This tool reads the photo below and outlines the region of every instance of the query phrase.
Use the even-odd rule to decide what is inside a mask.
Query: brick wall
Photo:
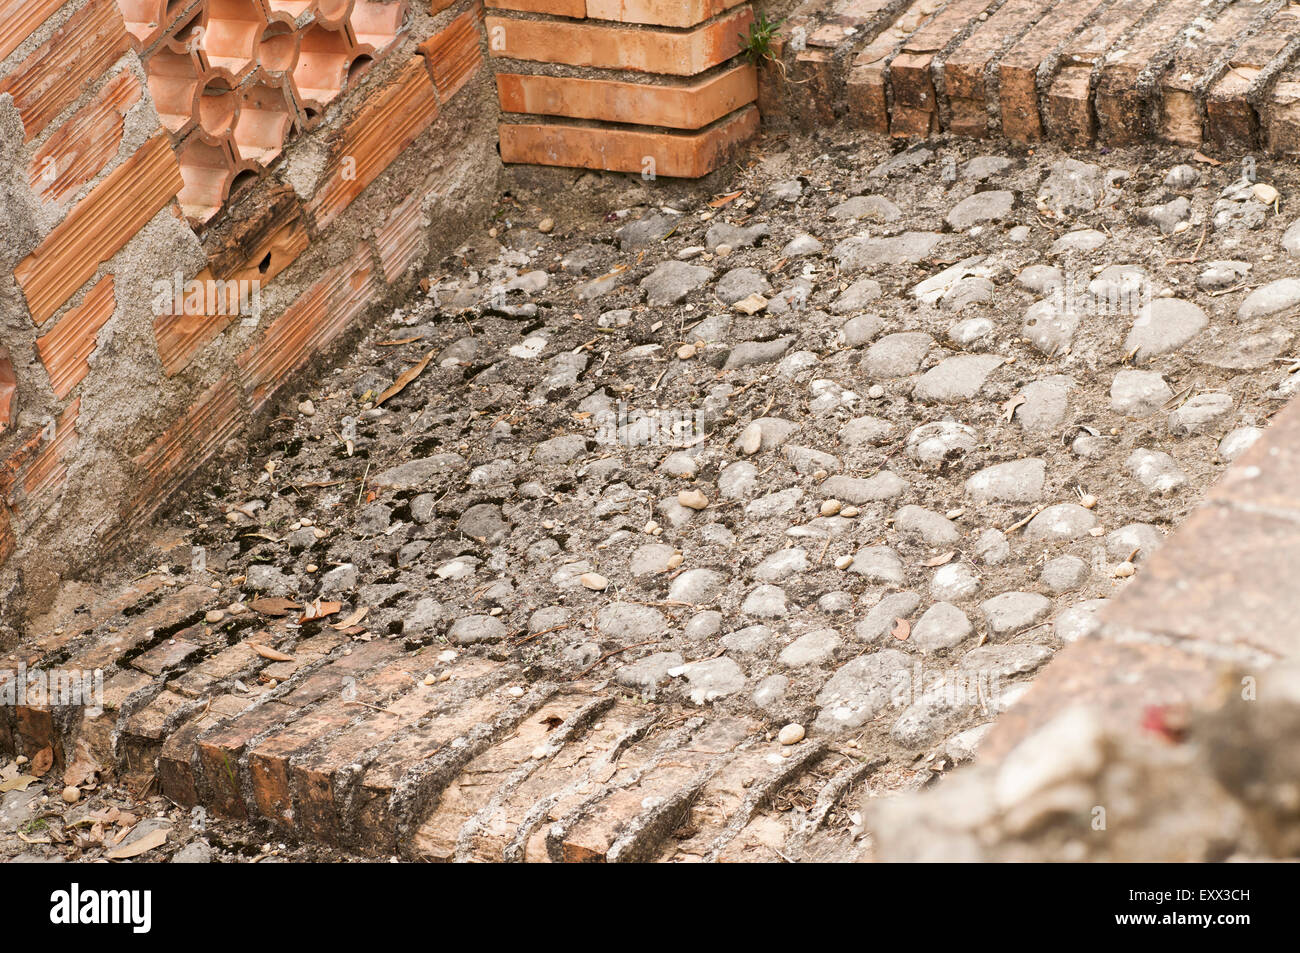
[[[496,109],[483,70],[480,0],[0,0],[0,552],[4,611],[23,598],[39,604],[64,572],[130,540],[132,532],[180,486],[215,462],[267,414],[304,368],[323,357],[359,322],[410,289],[417,265],[443,254],[482,215],[500,165],[494,151]]]

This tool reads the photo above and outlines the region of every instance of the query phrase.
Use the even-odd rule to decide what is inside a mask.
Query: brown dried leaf
[[[716,209],[724,207],[743,195],[743,190],[739,190],[725,194],[708,202],[709,207]]]
[[[76,757],[66,766],[63,778],[65,786],[78,786],[91,780],[101,770],[101,766],[90,754],[88,745],[83,740],[79,745]]]
[[[21,774],[9,779],[0,780],[0,793],[5,793],[16,790],[25,791],[30,785],[38,780],[35,776],[31,775]]]
[[[1220,161],[1205,155],[1202,152],[1198,151],[1192,156],[1195,161],[1217,167],[1224,164]]]
[[[342,603],[335,601],[323,601],[318,599],[308,605],[305,612],[298,620],[299,624],[312,620],[324,618],[337,613],[341,611]]]
[[[339,622],[332,624],[332,628],[340,631],[348,629],[355,626],[365,618],[370,610],[369,606],[363,606],[354,611],[354,612]]]
[[[928,568],[933,568],[944,565],[951,561],[955,555],[955,551],[950,551],[927,560],[923,565]]]
[[[434,355],[435,350],[430,350],[418,363],[409,368],[400,375],[391,386],[381,393],[375,401],[375,407],[380,405],[403,390],[425,370]]]
[[[284,616],[295,610],[302,608],[300,604],[288,599],[280,597],[267,597],[254,600],[248,604],[250,609],[263,615],[274,616]]]
[[[32,757],[29,769],[33,775],[39,777],[43,776],[49,771],[53,764],[54,760],[54,754],[51,746],[46,746],[40,750]]]
[[[905,619],[897,618],[895,626],[891,631],[891,635],[896,639],[900,641],[906,641],[910,636],[910,623]]]
[[[1002,418],[1005,422],[1010,423],[1017,408],[1027,402],[1026,399],[1022,394],[1017,394],[1005,403],[1002,407]]]
[[[139,856],[166,843],[170,830],[163,828],[158,828],[146,834],[134,841],[114,848],[105,854],[105,859],[124,859]]]
[[[274,661],[295,661],[294,657],[270,647],[254,642],[249,641],[247,644],[259,655],[264,658]]]

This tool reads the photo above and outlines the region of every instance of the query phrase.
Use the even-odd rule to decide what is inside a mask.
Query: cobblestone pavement
[[[1300,240],[1285,211],[1297,177],[1281,164],[1218,164],[1184,150],[1066,154],[941,141],[892,153],[886,143],[847,138],[767,141],[755,162],[702,192],[683,185],[574,176],[564,196],[519,179],[486,232],[427,273],[427,296],[396,313],[284,407],[255,446],[229,448],[229,470],[198,487],[140,551],[133,572],[66,588],[48,615],[32,621],[0,668],[104,669],[103,713],[33,701],[0,709],[0,770],[0,856],[244,860],[360,854],[434,860],[871,860],[875,835],[859,803],[926,786],[965,759],[1057,650],[1088,635],[1104,602],[1143,575],[1146,560],[1300,384],[1291,355],[1300,295],[1293,262]],[[599,210],[569,221],[560,204]]]

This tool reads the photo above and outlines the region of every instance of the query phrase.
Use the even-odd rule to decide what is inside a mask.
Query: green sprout
[[[751,64],[758,65],[764,61],[780,63],[772,46],[774,40],[780,37],[779,29],[784,20],[769,21],[765,14],[760,13],[755,21],[751,23],[748,35],[739,34],[742,53]]]

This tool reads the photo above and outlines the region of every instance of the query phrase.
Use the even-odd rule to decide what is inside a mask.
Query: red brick
[[[86,649],[73,655],[65,664],[69,668],[92,669],[106,669],[118,662],[123,655],[150,640],[157,629],[177,625],[192,617],[211,601],[216,595],[211,588],[195,584],[168,595],[134,617],[121,629],[100,634]]]
[[[37,339],[37,350],[50,378],[51,386],[57,398],[64,399],[89,371],[89,359],[97,343],[97,335],[116,309],[115,285],[112,276],[108,275],[101,279],[86,295],[82,304],[65,313],[48,332]]]
[[[220,815],[241,819],[248,816],[241,783],[244,773],[241,762],[244,749],[253,738],[295,716],[299,709],[271,700],[251,709],[217,730],[198,739],[198,757],[206,790],[204,802]]]
[[[1289,6],[1276,13],[1260,32],[1244,42],[1229,59],[1229,69],[1210,89],[1206,98],[1206,140],[1220,147],[1235,145],[1251,147],[1258,141],[1258,117],[1250,100],[1256,81],[1262,72],[1288,45],[1300,31],[1300,16]]]
[[[375,276],[368,248],[363,243],[350,259],[331,269],[267,327],[261,338],[239,355],[238,364],[242,384],[251,401],[254,413],[260,409],[289,377],[339,336],[369,305],[375,286]]]
[[[654,159],[653,174],[670,177],[698,178],[718,168],[727,158],[733,148],[757,132],[758,115],[755,107],[749,106],[700,133],[689,135],[664,134],[552,124],[502,124],[499,129],[501,155],[504,162],[596,169],[623,172],[646,172],[646,157]]]
[[[585,16],[586,0],[486,0],[487,8],[553,15],[579,19]],[[434,12],[451,5],[454,0],[434,0]]]
[[[416,192],[392,210],[386,223],[375,230],[374,239],[376,250],[385,279],[391,284],[401,278],[414,263],[423,249],[425,232],[427,225],[423,212],[423,195]]]
[[[130,48],[124,25],[115,0],[92,0],[71,16],[45,44],[36,50],[7,76],[0,79],[0,94],[11,94],[23,121],[26,140],[30,141]]]
[[[14,734],[21,752],[31,757],[48,746],[52,751],[57,765],[63,765],[63,749],[61,737],[53,718],[53,713],[48,707],[20,704],[13,708],[14,726]]]
[[[308,206],[317,228],[322,231],[433,122],[438,112],[438,99],[433,82],[421,59],[414,58],[391,84],[371,96],[352,119],[343,127],[321,185]]]
[[[498,73],[497,78],[500,106],[506,112],[621,122],[693,130],[699,129],[757,99],[757,73],[753,66],[741,65],[690,85],[657,85],[582,78]]]
[[[195,289],[195,293],[184,291],[178,296],[167,292],[162,307],[155,306],[153,326],[156,347],[165,373],[171,377],[183,370],[206,345],[216,338],[241,311],[237,281],[250,279],[218,280],[210,269],[204,269],[183,286]],[[305,248],[305,230],[302,236]]]
[[[131,666],[150,675],[159,676],[164,672],[179,666],[201,650],[201,646],[179,637],[164,640],[153,648],[132,659]]]
[[[1062,2],[1055,7],[1005,53],[998,65],[999,87],[999,104],[1003,134],[1011,139],[1026,142],[1042,139],[1043,127],[1039,112],[1036,78],[1040,64],[1052,59],[1057,50],[1078,30],[1094,19],[1094,14],[1105,3],[1088,0],[1082,3]]]
[[[124,116],[139,100],[143,88],[133,73],[124,70],[107,82],[94,97],[53,133],[33,156],[28,169],[28,177],[32,188],[44,202],[62,202],[98,175],[116,155],[121,141]]]
[[[893,94],[890,130],[893,136],[925,136],[939,129],[938,107],[932,76],[932,68],[937,57],[990,6],[992,0],[952,0],[906,40],[889,66],[890,86]]]
[[[867,44],[856,56],[846,82],[846,96],[850,120],[853,125],[883,134],[889,131],[889,117],[887,99],[887,71],[894,52],[899,45],[895,34],[902,29],[902,24],[916,19],[927,5],[925,0],[917,0],[892,23],[890,28]]]
[[[1261,12],[1261,6],[1234,2],[1222,10],[1205,31],[1188,37],[1176,52],[1172,61],[1160,80],[1160,109],[1159,132],[1163,138],[1186,146],[1198,146],[1202,140],[1205,117],[1203,98],[1205,89],[1220,76],[1225,67],[1219,64],[1240,41],[1243,33]]]
[[[481,6],[476,5],[452,21],[448,26],[419,45],[418,52],[425,58],[427,66],[440,98],[445,102],[455,95],[472,77],[483,63],[480,39]]]
[[[87,743],[93,756],[102,765],[112,765],[115,759],[114,745],[118,715],[121,708],[134,693],[154,684],[154,680],[144,673],[132,670],[118,671],[105,679],[103,688],[102,713],[92,718],[88,712],[82,717],[78,735],[79,739]]]
[[[989,107],[992,91],[986,87],[986,71],[1004,50],[1017,40],[1051,9],[1051,3],[1043,0],[1008,0],[947,56],[943,65],[945,94],[949,102],[951,131],[960,135],[983,138],[989,134]]]
[[[295,827],[295,813],[290,789],[289,768],[290,758],[301,749],[308,747],[323,736],[348,724],[354,714],[343,707],[341,703],[335,703],[293,720],[282,729],[261,742],[249,753],[248,766],[255,806],[260,815],[286,828]]]
[[[22,288],[35,321],[42,324],[94,274],[99,265],[117,252],[178,193],[183,184],[175,156],[164,134],[152,138],[92,190],[28,257],[22,260],[14,270],[15,277]]]
[[[542,62],[683,76],[692,76],[728,60],[740,52],[740,36],[746,33],[753,18],[752,11],[747,7],[686,32],[607,26],[566,21],[512,20],[489,16],[486,20],[489,49],[493,56]]]

